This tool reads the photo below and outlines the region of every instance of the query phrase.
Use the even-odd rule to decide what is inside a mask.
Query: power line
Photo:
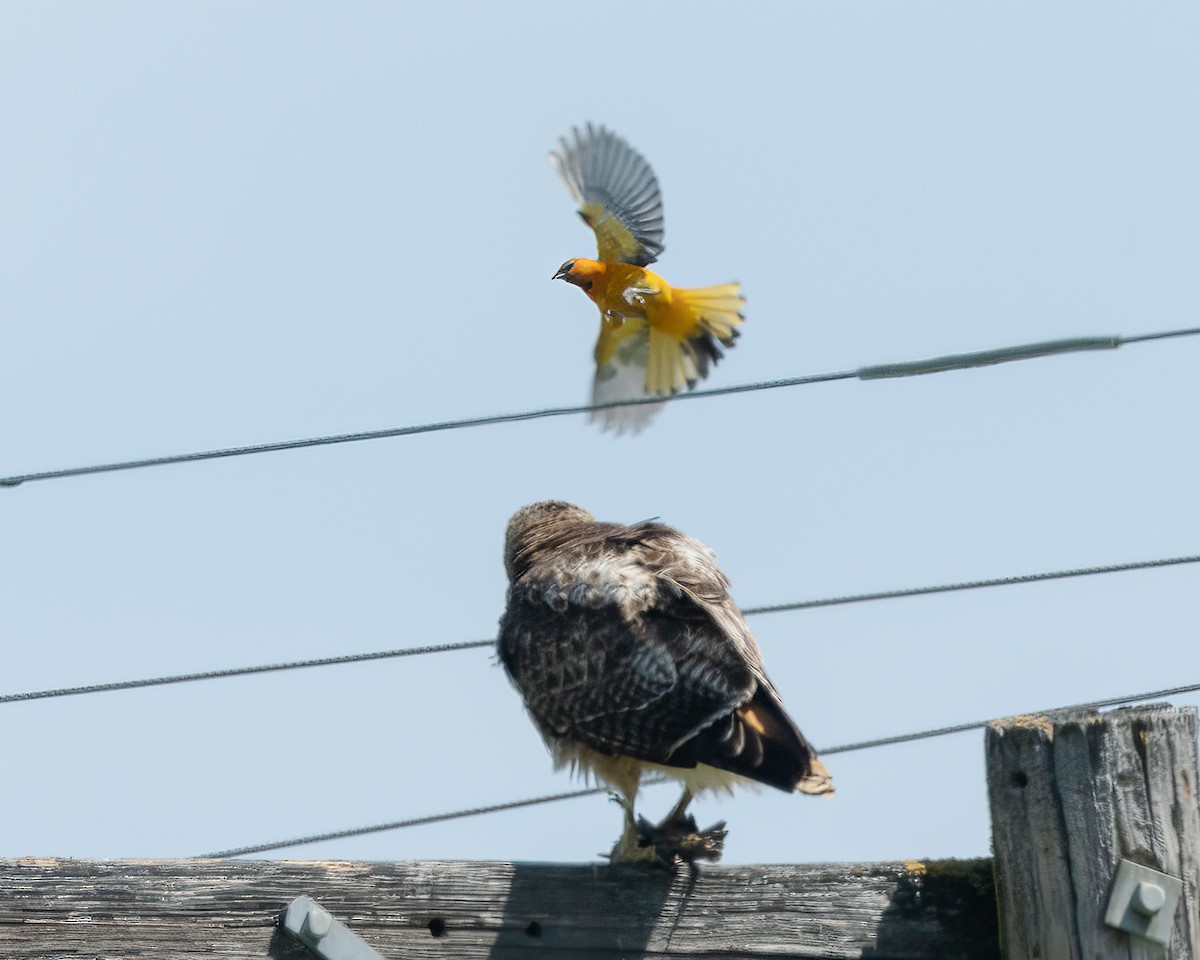
[[[338,656],[307,660],[207,671],[194,673],[20,693],[0,696],[0,703],[25,701],[141,688],[297,669],[454,651],[495,645],[494,639],[441,644]]]
[[[1142,334],[1122,338],[1122,342],[1127,344],[1162,339],[1172,338],[1178,336],[1183,336],[1194,335],[1200,332],[1200,328],[1182,329],[1181,330]]]
[[[697,391],[665,397],[651,397],[592,405],[561,406],[507,414],[487,415],[401,427],[250,445],[207,451],[32,473],[0,478],[0,486],[17,486],[26,482],[70,477],[182,463],[361,441],[392,438],[472,427],[525,421],[574,414],[587,413],[620,407],[644,405],[688,398],[707,397],[852,378],[856,375],[853,371],[839,373],[819,374]]]
[[[910,362],[864,366],[853,370],[816,374],[680,393],[669,397],[650,397],[601,404],[551,407],[521,412],[480,416],[408,426],[249,445],[197,452],[0,477],[0,485],[13,487],[28,482],[121,471],[158,466],[368,440],[383,439],[472,427],[525,421],[625,407],[718,396],[849,379],[871,380],[921,375],[1030,359],[1064,353],[1116,348],[1126,344],[1188,336],[1200,334],[1200,327],[1132,336],[1081,337],[1027,344],[971,353],[955,354]]]
[[[937,737],[985,728],[993,719],[975,721],[913,733],[850,743],[820,750],[820,754],[825,756]],[[1069,706],[1030,712],[1034,715],[1051,715],[1127,704],[1200,691],[1199,683],[1126,696],[1107,698]]]
[[[1,695],[0,703],[26,701],[116,691],[290,670],[447,652],[494,646],[495,640],[490,639],[423,646],[192,673]],[[966,590],[1172,566],[1200,562],[1200,555],[1177,557],[1031,574],[1009,577],[894,590],[745,608],[742,613],[747,616]]]
[[[204,859],[226,858],[278,849],[332,839],[340,839],[464,818],[581,797],[605,792],[607,788],[593,787],[527,799],[482,806],[439,814],[295,838],[288,840],[234,848],[200,855]]]
[[[1170,558],[1024,575],[861,594],[816,600],[746,608],[742,612],[745,616],[855,603],[876,600],[891,599],[991,587],[1016,585],[1051,580],[1155,568],[1200,562],[1200,555]]]
[[[610,792],[608,787],[592,787],[567,792],[441,813],[434,815],[300,837],[279,841],[234,848],[202,855],[206,858],[226,858],[287,848],[325,840],[339,839],[459,819]],[[986,727],[993,719],[988,719],[917,732],[862,741],[818,750],[819,755],[826,756],[938,737]],[[1200,683],[1119,697],[1113,697],[1049,710],[1033,711],[1032,715],[1051,715],[1127,704],[1200,691]],[[643,785],[653,785],[665,781],[667,777],[657,776],[643,781]]]

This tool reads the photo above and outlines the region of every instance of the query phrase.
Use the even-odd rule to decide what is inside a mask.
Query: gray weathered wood
[[[873,958],[880,960],[984,960],[999,957],[990,860],[803,866],[705,867],[696,877],[628,866],[439,862],[395,863],[182,860],[108,862],[28,859],[0,861],[0,957],[10,960],[72,960],[82,958],[312,957],[275,928],[281,911],[296,895],[309,894],[389,960],[549,957],[577,960],[655,957]]]
[[[1166,956],[1174,960],[1200,960],[1200,919],[1197,891],[1200,880],[1200,811],[1197,805],[1197,711],[1158,704],[1099,714],[1093,711],[1047,716],[1016,717],[991,723],[986,736],[988,783],[1000,901],[1002,940],[1007,957],[1085,960],[1165,956],[1161,946],[1104,925],[1104,915],[1119,860],[1124,858],[1184,880],[1184,894]]]

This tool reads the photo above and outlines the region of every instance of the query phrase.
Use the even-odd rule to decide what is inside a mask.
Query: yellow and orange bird
[[[601,328],[594,352],[596,367],[592,402],[598,404],[644,397],[669,395],[695,385],[735,342],[742,322],[740,284],[729,283],[698,289],[677,289],[647,267],[662,253],[664,228],[661,196],[657,180],[648,162],[622,139],[605,128],[589,124],[583,132],[573,129],[574,143],[560,139],[561,152],[551,152],[551,159],[579,206],[579,214],[597,236],[598,259],[576,258],[566,261],[553,276],[580,287],[600,309]],[[619,432],[641,430],[661,407],[660,403],[597,410],[591,418]]]

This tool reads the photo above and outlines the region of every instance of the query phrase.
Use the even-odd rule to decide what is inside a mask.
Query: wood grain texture
[[[1119,861],[1124,858],[1184,880],[1184,894],[1166,956],[1176,960],[1200,960],[1200,916],[1197,895],[1200,876],[1200,808],[1197,804],[1197,711],[1158,704],[1098,714],[1091,710],[1052,716],[1017,717],[991,723],[986,736],[988,779],[1005,956],[1015,958],[1108,960],[1165,956],[1161,946],[1104,925],[1104,915]]]
[[[276,927],[284,907],[300,893],[311,896],[390,960],[555,957],[585,958],[866,957],[885,960],[982,960],[999,957],[990,860],[803,866],[710,867],[693,876],[628,866],[442,862],[391,863],[194,860],[109,862],[29,859],[0,861],[0,958],[15,960],[73,960],[87,958],[311,957]]]

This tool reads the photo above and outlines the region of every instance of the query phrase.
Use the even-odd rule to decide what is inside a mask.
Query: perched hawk
[[[729,583],[705,545],[665,525],[647,521],[629,526],[598,522],[587,511],[565,502],[547,501],[523,507],[511,518],[506,531],[505,562],[509,585],[498,641],[499,657],[558,766],[569,766],[591,773],[620,793],[625,811],[625,831],[611,853],[614,860],[645,859],[677,853],[717,858],[724,830],[699,835],[685,810],[694,793],[752,780],[788,791],[821,794],[833,793],[831,776],[786,711],[765,672],[757,645],[727,590]],[[657,829],[634,818],[634,801],[644,772],[662,772],[684,783],[682,799]],[[674,844],[664,853],[663,838]]]

